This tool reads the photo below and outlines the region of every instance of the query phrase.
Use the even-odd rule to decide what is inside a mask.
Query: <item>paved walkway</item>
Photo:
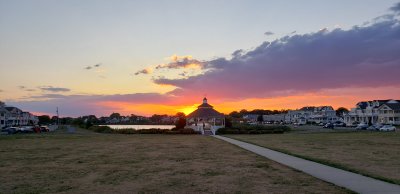
[[[389,194],[393,193],[400,194],[400,186],[375,179],[358,174],[335,168],[318,163],[310,161],[272,150],[262,147],[240,141],[225,137],[217,135],[213,137],[223,140],[247,150],[255,153],[277,162],[298,170],[320,179],[348,189],[358,193],[373,194]]]

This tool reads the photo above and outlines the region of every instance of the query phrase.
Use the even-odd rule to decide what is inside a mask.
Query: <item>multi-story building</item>
[[[341,119],[336,116],[336,111],[330,106],[321,106],[317,107],[311,106],[307,106],[309,107],[304,107],[300,109],[288,111],[288,113],[285,118],[285,122],[289,123],[293,123],[306,124],[307,122],[324,123],[328,123],[328,122],[332,123]]]
[[[349,113],[344,115],[344,120],[347,125],[351,125],[351,124],[355,123],[376,124],[374,123],[391,124],[400,125],[400,100],[395,100],[389,99],[391,100],[381,100],[365,101],[357,103],[355,108],[352,108]]]
[[[24,112],[21,110],[15,107],[8,107],[4,105],[6,104],[0,101],[0,128],[2,128],[12,126],[31,125],[36,125],[38,122],[38,118],[30,113],[28,112]]]
[[[247,122],[251,123],[253,123],[257,122],[259,115],[255,114],[245,114],[247,115],[243,115],[243,120],[244,118]]]
[[[275,114],[267,115],[263,115],[263,121],[272,122],[283,122],[287,119],[285,119],[287,115],[288,114],[283,113],[281,114]]]
[[[8,112],[5,108],[5,104],[4,103],[0,101],[0,128],[2,128],[6,126],[6,120]]]

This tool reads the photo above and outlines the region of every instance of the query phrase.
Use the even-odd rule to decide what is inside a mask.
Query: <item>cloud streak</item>
[[[43,86],[38,88],[42,90],[42,91],[51,92],[67,92],[72,91],[68,88],[57,87],[49,86]]]
[[[274,33],[270,31],[268,31],[264,33],[264,35],[269,36],[274,35]]]
[[[92,66],[87,66],[83,69],[88,70],[90,70],[96,68],[98,68],[103,65],[101,63],[97,63],[99,64],[96,64]]]

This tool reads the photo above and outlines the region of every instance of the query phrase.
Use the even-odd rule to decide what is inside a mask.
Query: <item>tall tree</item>
[[[175,123],[176,129],[183,129],[186,125],[186,115],[184,113],[180,112],[179,111],[176,115],[176,117],[178,117],[177,121]]]
[[[38,116],[39,124],[41,125],[46,124],[50,124],[51,123],[51,119],[49,115],[40,115],[42,116]]]
[[[336,111],[336,115],[339,117],[343,117],[344,112],[345,113],[348,113],[349,111],[347,108],[343,107],[339,107]]]
[[[118,119],[122,116],[118,113],[113,113],[109,116],[112,120],[114,118]]]

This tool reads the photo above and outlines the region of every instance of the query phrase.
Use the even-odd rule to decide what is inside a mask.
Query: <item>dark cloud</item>
[[[268,31],[264,33],[264,35],[269,36],[274,35],[274,33],[270,31]]]
[[[35,89],[26,89],[24,90],[30,92],[37,91]]]
[[[70,89],[66,88],[57,87],[49,86],[43,86],[38,88],[42,90],[42,91],[53,92],[67,92],[71,91]]]
[[[144,69],[139,71],[138,70],[135,74],[134,72],[134,75],[145,74],[149,74],[152,72],[148,69]]]
[[[0,89],[0,92],[4,92],[5,91]]]
[[[23,90],[27,87],[24,86],[18,86],[19,89]]]
[[[98,68],[103,65],[101,63],[97,63],[99,64],[96,64],[92,66],[87,66],[83,69],[90,70],[94,68]]]
[[[400,14],[400,2],[396,3],[395,5],[390,8],[390,10],[398,14]]]
[[[154,83],[172,85],[179,88],[170,94],[179,95],[189,95],[200,96],[206,93],[221,97],[245,98],[254,97],[270,97],[275,95],[290,94],[301,92],[310,92],[325,89],[345,87],[367,87],[396,86],[400,85],[400,28],[400,22],[394,18],[386,17],[387,18],[363,27],[356,26],[349,30],[335,29],[331,31],[323,29],[315,33],[300,35],[286,36],[271,42],[265,42],[254,49],[245,53],[234,52],[232,60],[221,58],[206,62],[211,70],[203,74],[182,79],[169,79],[165,78],[155,79]]]

